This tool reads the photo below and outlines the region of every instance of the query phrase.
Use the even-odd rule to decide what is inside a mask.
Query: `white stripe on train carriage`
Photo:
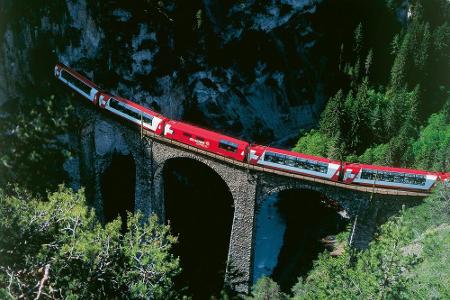
[[[164,136],[168,134],[172,135],[173,133],[173,129],[172,131],[171,126],[170,124],[166,124],[164,130]]]
[[[250,150],[249,155],[249,160],[258,160],[259,158],[260,157],[256,155],[256,151],[254,150]]]

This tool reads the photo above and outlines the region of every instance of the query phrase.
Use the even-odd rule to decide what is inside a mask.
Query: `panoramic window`
[[[377,171],[369,170],[364,170],[363,168],[361,175],[361,179],[371,180],[378,181],[393,182],[405,184],[425,185],[426,181],[425,176],[421,175],[416,175],[394,172]]]
[[[426,181],[426,179],[424,175],[415,175],[415,184],[418,185],[425,185]]]
[[[376,180],[377,178],[377,173],[376,171],[368,170],[364,170],[364,168],[361,175],[361,179],[370,180]]]
[[[328,171],[328,164],[321,162],[298,158],[270,152],[266,152],[264,156],[264,160],[266,161],[284,165],[301,169],[309,170],[326,174]]]
[[[220,140],[219,144],[219,148],[221,148],[227,151],[234,152],[236,152],[238,147],[238,145],[234,143],[224,140]]]
[[[153,116],[145,114],[143,114],[143,122],[144,122],[151,125],[152,124]]]
[[[286,161],[285,159],[286,165],[293,167],[297,167],[297,162],[295,158],[291,157],[287,157]]]
[[[140,112],[124,103],[120,102],[117,100],[113,98],[111,98],[109,105],[111,107],[116,110],[121,112],[139,121],[140,121],[142,116],[143,123],[144,122],[150,125],[152,124],[153,116]]]
[[[86,94],[89,95],[90,95],[91,87],[87,85],[82,81],[68,72],[64,70],[63,69],[60,76],[71,84],[75,86]]]

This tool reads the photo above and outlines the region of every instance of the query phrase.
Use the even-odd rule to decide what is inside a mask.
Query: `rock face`
[[[317,62],[311,63],[310,54],[314,46],[314,32],[307,17],[315,12],[317,1],[308,0],[298,1],[269,1],[263,5],[255,1],[245,1],[230,5],[227,1],[209,0],[175,4],[171,1],[149,1],[138,4],[111,1],[107,4],[94,3],[84,0],[68,0],[49,5],[39,0],[30,5],[7,0],[0,14],[7,21],[0,31],[0,78],[0,105],[10,99],[25,97],[24,89],[42,90],[42,94],[55,94],[64,98],[69,92],[54,87],[51,71],[55,62],[59,61],[82,72],[106,89],[158,110],[169,117],[186,120],[258,142],[284,144],[297,138],[300,129],[314,126],[324,103],[320,69]]]

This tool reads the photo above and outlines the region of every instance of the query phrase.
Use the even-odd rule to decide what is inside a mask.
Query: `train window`
[[[426,181],[426,180],[425,176],[421,175],[415,175],[415,184],[418,185],[425,185]]]
[[[237,151],[238,145],[234,143],[230,142],[226,140],[220,140],[219,144],[219,148],[221,148],[227,151],[233,152],[233,153]]]
[[[395,182],[404,183],[404,176],[406,176],[402,173],[394,173],[394,180]]]
[[[303,160],[299,159],[297,159],[296,162],[296,167],[299,168],[305,169],[306,167],[305,162]]]
[[[382,181],[388,182],[392,182],[395,180],[393,180],[394,178],[392,174],[388,172],[380,172],[379,175],[379,180]]]
[[[85,93],[85,94],[90,95],[91,90],[92,88],[82,81],[65,70],[63,69],[61,73],[61,77]]]
[[[122,107],[117,100],[116,100],[112,98],[111,98],[109,102],[109,106],[116,110],[121,111],[122,111]]]
[[[287,163],[285,164],[292,167],[296,167],[296,159],[292,157],[287,157],[285,161]]]
[[[363,169],[361,175],[361,179],[370,180],[377,180],[378,178],[377,173],[376,171],[368,170]]]
[[[185,132],[182,134],[186,137],[190,138],[193,136],[190,134]]]
[[[328,164],[321,162],[314,161],[302,159],[276,153],[266,152],[264,158],[265,161],[281,164],[288,166],[295,167],[300,169],[311,170],[316,172],[325,173],[325,175],[328,171]]]
[[[264,160],[266,161],[275,163],[280,164],[284,164],[284,160],[280,154],[270,152],[266,152],[264,156]]]
[[[142,116],[143,121],[150,124],[152,123],[153,116],[148,115],[138,111],[133,108],[129,107],[127,104],[120,102],[117,100],[113,98],[112,97],[109,103],[109,106],[116,110],[125,114],[139,121],[140,121]]]
[[[196,135],[196,140],[202,142],[204,142],[204,138],[197,136]]]
[[[154,117],[150,115],[144,114],[143,115],[143,121],[148,124],[152,124],[153,119]]]
[[[285,164],[285,158],[287,158],[283,155],[277,154],[275,154],[274,158],[275,158],[274,162],[280,164]]]
[[[272,162],[274,161],[274,155],[271,153],[267,152],[266,154],[265,152],[264,159],[265,161]]]
[[[302,168],[304,169],[311,170],[317,172],[326,174],[328,171],[328,164],[321,162],[314,161],[308,160],[304,160],[302,164]]]
[[[393,182],[405,184],[425,185],[426,181],[425,177],[421,175],[415,175],[402,173],[392,172],[380,171],[364,170],[364,168],[361,174],[361,179],[372,180],[378,181]]]
[[[404,183],[407,184],[415,184],[415,176],[413,175],[405,174],[405,176]]]

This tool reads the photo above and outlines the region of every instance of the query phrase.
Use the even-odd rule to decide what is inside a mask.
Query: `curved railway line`
[[[253,172],[263,172],[340,188],[368,193],[391,195],[424,197],[428,195],[432,188],[440,181],[450,186],[450,173],[431,172],[419,170],[368,165],[342,162],[321,157],[294,152],[251,143],[180,121],[172,120],[164,116],[125,98],[114,96],[102,90],[94,83],[75,71],[58,63],[55,67],[55,76],[61,81],[87,99],[94,105],[104,111],[140,128],[141,134],[165,144],[173,146]]]

